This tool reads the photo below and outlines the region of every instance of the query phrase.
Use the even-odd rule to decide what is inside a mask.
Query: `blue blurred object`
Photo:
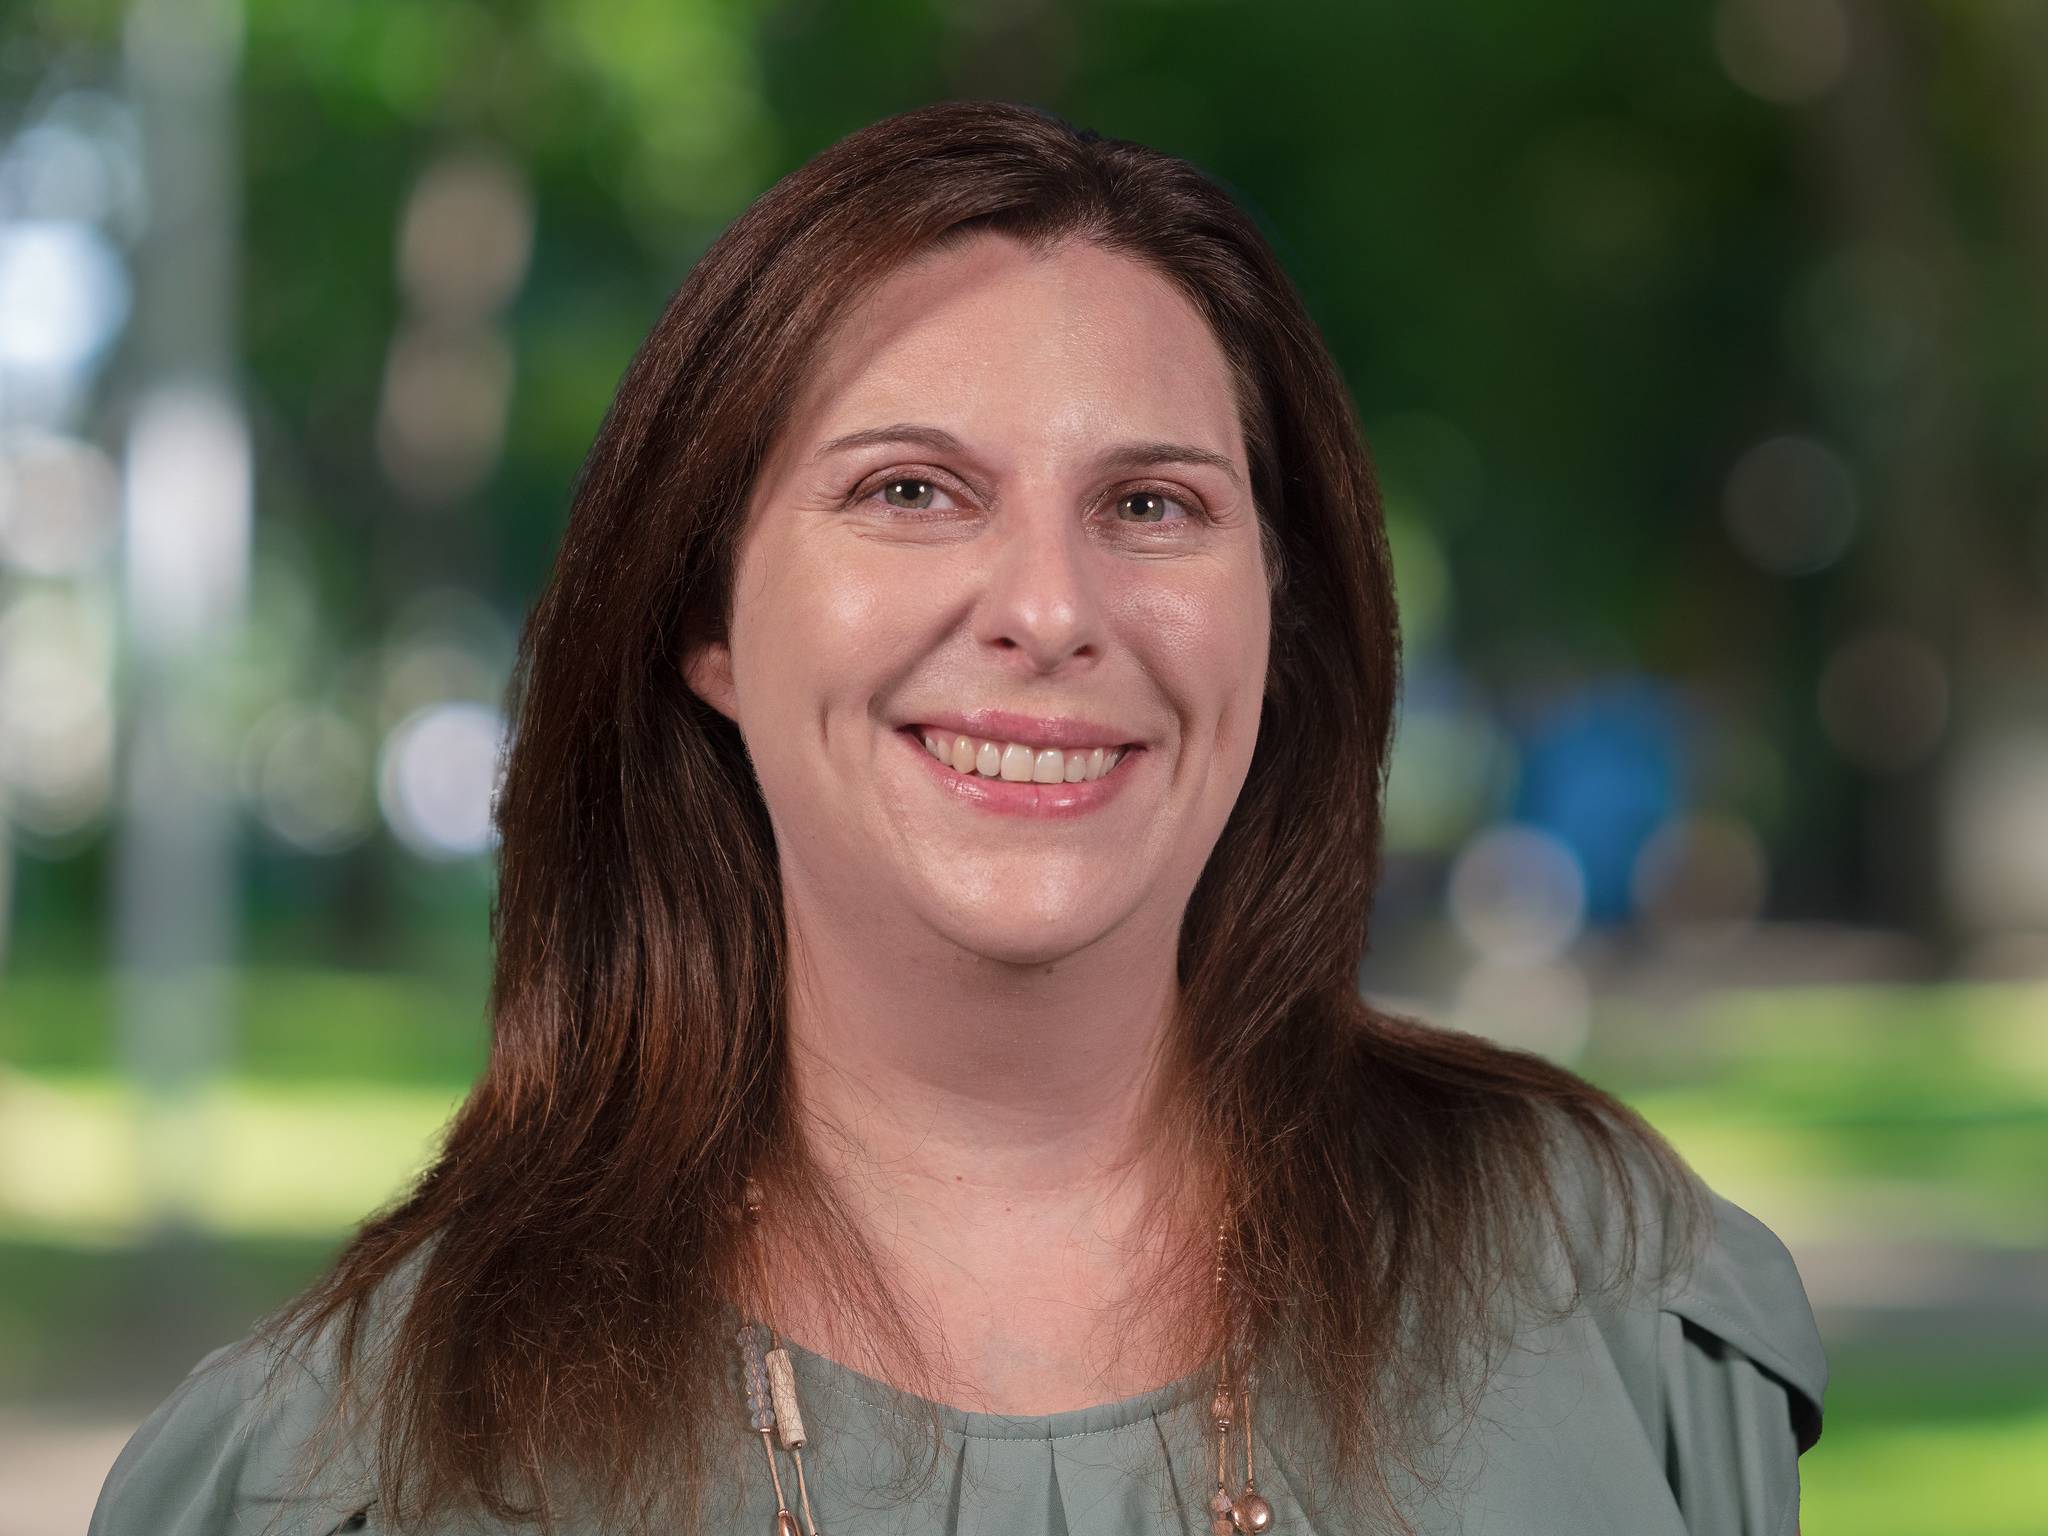
[[[1588,921],[1605,924],[1628,918],[1631,908],[1631,875],[1640,849],[1657,827],[1685,805],[1690,710],[1678,690],[1655,678],[1633,675],[1593,683],[1517,721],[1521,757],[1513,818],[1551,831],[1575,851],[1587,876]]]

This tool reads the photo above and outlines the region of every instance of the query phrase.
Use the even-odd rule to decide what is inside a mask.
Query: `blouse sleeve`
[[[1685,1170],[1705,1209],[1694,1247],[1679,1243],[1679,1193],[1664,1187],[1639,1149],[1626,1155],[1632,1201],[1620,1202],[1609,1165],[1591,1155],[1584,1138],[1560,1126],[1558,1174],[1572,1228],[1574,1269],[1581,1285],[1616,1273],[1626,1212],[1635,1218],[1636,1280],[1619,1292],[1594,1288],[1587,1305],[1634,1423],[1625,1439],[1654,1457],[1664,1485],[1657,1498],[1668,1516],[1673,1506],[1687,1536],[1795,1536],[1799,1517],[1799,1456],[1820,1438],[1828,1365],[1804,1285],[1789,1250],[1763,1222]]]
[[[1690,1536],[1792,1536],[1797,1529],[1800,1481],[1796,1458],[1819,1439],[1828,1369],[1814,1317],[1793,1260],[1781,1241],[1753,1215],[1709,1189],[1713,1231],[1700,1259],[1663,1299],[1656,1320],[1657,1391],[1648,1428],[1664,1455],[1666,1475]]]
[[[330,1397],[321,1378],[296,1356],[281,1361],[274,1349],[227,1346],[206,1356],[147,1418],[119,1454],[103,1486],[87,1536],[320,1536],[363,1528],[355,1514],[364,1504],[332,1476],[304,1488],[298,1457],[322,1419]]]

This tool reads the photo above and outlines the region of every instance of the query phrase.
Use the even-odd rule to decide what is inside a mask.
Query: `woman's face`
[[[935,932],[964,950],[1013,963],[1048,962],[1117,936],[1173,939],[1188,897],[1241,789],[1254,748],[1267,665],[1269,600],[1244,445],[1225,357],[1202,317],[1168,281],[1133,260],[1078,242],[1037,257],[1006,237],[987,235],[899,270],[841,319],[755,484],[741,540],[729,644],[704,647],[688,662],[692,687],[740,725],[771,816],[793,921],[902,956],[904,939]]]

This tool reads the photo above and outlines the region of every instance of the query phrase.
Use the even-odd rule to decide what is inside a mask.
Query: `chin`
[[[1084,949],[1103,936],[1104,924],[1078,920],[1071,910],[1054,917],[1040,917],[1014,909],[982,919],[971,913],[953,912],[938,926],[962,948],[989,960],[1014,965],[1050,964]]]

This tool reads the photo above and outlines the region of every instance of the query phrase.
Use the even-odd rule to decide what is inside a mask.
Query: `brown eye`
[[[931,482],[912,477],[899,477],[886,482],[879,488],[887,504],[918,510],[927,509],[934,488]],[[904,488],[910,488],[908,494],[901,499],[897,499],[897,492]]]

